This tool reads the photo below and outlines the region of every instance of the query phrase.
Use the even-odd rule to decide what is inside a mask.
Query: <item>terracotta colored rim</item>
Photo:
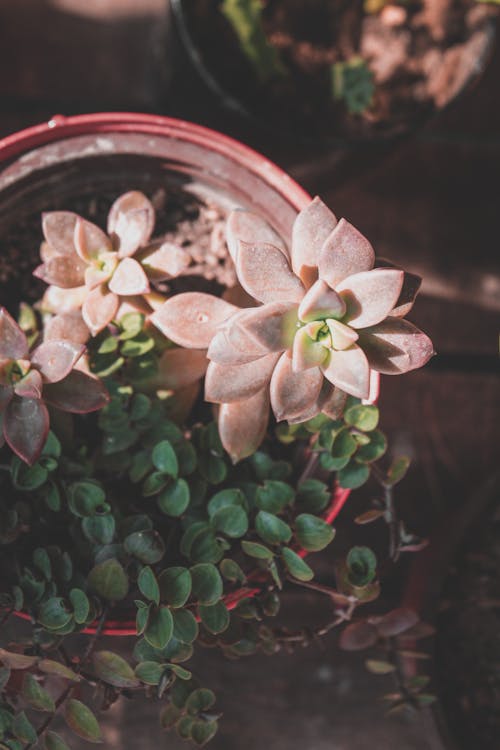
[[[99,113],[69,117],[56,115],[47,122],[15,133],[0,140],[0,165],[43,145],[75,136],[114,132],[142,133],[173,138],[193,143],[229,158],[266,182],[298,212],[309,203],[312,198],[289,175],[256,151],[221,133],[189,122],[156,115],[127,113]],[[258,584],[260,571],[256,571],[247,578],[252,585],[241,588],[227,595],[224,600],[228,608],[233,610],[242,599],[254,596],[263,590]],[[349,497],[350,490],[335,487],[332,493],[331,504],[323,519],[332,524]],[[136,636],[136,630],[134,621],[118,621],[108,620],[102,630],[102,635],[119,636]],[[96,633],[96,625],[92,624],[80,632],[91,634]],[[15,612],[16,616],[26,620],[32,619],[26,612]],[[296,550],[302,558],[307,555],[306,550]]]

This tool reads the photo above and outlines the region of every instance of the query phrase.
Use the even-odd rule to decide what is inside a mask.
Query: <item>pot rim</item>
[[[310,195],[282,169],[258,152],[225,134],[190,122],[162,116],[138,113],[115,112],[89,114],[66,117],[61,115],[55,115],[47,122],[24,129],[0,139],[0,167],[25,152],[56,141],[75,136],[114,132],[130,132],[172,137],[193,143],[231,159],[266,182],[298,212],[311,201]],[[250,586],[244,586],[226,595],[225,600],[228,609],[234,609],[243,598],[254,596],[262,590],[258,586],[258,571],[249,577]],[[351,493],[335,484],[332,490],[330,506],[324,515],[324,520],[331,524],[340,512]],[[113,636],[136,636],[135,621],[123,620],[107,620],[101,634]],[[98,624],[92,624],[78,632],[86,634],[95,634]],[[376,377],[370,397],[376,400],[378,393],[378,379]],[[32,620],[26,612],[13,612],[17,616],[26,620]],[[298,554],[304,558],[307,554],[306,550],[298,549]]]

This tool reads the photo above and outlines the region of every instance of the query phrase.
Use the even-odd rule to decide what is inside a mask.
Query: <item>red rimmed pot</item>
[[[14,223],[21,223],[24,217],[51,209],[59,195],[76,198],[83,192],[98,195],[100,190],[117,190],[132,185],[137,189],[148,189],[176,184],[189,184],[191,189],[220,201],[226,207],[240,206],[261,214],[289,244],[293,222],[298,212],[310,202],[310,196],[282,170],[259,153],[222,134],[188,122],[157,116],[127,113],[105,113],[71,117],[55,116],[48,122],[11,135],[0,141],[0,235]],[[122,620],[108,620],[101,632],[107,635],[136,636],[135,623],[125,616]],[[232,610],[241,599],[259,593],[258,572],[249,576],[249,585],[227,595],[226,604]],[[351,492],[337,487],[332,492],[331,504],[325,514],[325,520],[332,524]],[[83,633],[96,633],[96,625],[84,628]],[[18,616],[29,619],[27,614],[20,612]]]
[[[439,691],[439,671],[437,661],[437,652],[440,637],[446,637],[445,633],[440,631],[439,614],[447,580],[468,535],[478,522],[498,507],[500,486],[500,472],[490,477],[474,491],[461,508],[450,511],[437,525],[427,548],[414,559],[406,586],[402,605],[417,612],[422,620],[434,626],[436,631],[429,648],[432,661],[423,661],[413,656],[412,652],[422,650],[419,642],[401,636],[399,640],[403,651],[400,661],[403,675],[406,680],[421,675],[431,678],[431,690],[438,698],[431,706],[421,708],[420,719],[423,725],[429,750],[464,750],[470,746],[460,743],[459,731],[454,727]]]

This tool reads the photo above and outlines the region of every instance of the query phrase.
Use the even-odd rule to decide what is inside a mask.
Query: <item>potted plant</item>
[[[191,61],[205,83],[228,107],[260,123],[261,127],[287,133],[298,139],[346,142],[380,140],[406,133],[443,108],[476,80],[486,65],[494,38],[494,6],[474,0],[359,0],[352,2],[317,0],[308,4],[291,0],[198,0],[191,2],[172,0],[172,5],[182,43]]]
[[[20,617],[29,629],[3,643],[0,652],[0,743],[11,750],[28,749],[40,739],[48,750],[68,747],[51,722],[59,714],[78,736],[97,743],[102,737],[88,687],[97,687],[99,709],[140,691],[161,702],[161,724],[202,746],[217,732],[215,695],[190,672],[189,661],[196,645],[215,646],[232,659],[255,652],[276,653],[288,639],[260,620],[277,615],[281,588],[289,582],[323,591],[332,603],[332,619],[317,634],[341,626],[378,595],[377,560],[372,550],[359,544],[336,558],[336,586],[317,585],[307,555],[324,549],[334,540],[333,522],[350,493],[374,474],[386,489],[386,506],[370,511],[361,523],[384,516],[399,537],[391,536],[391,558],[415,542],[395,520],[392,489],[408,466],[403,458],[384,470],[377,465],[388,445],[378,426],[378,373],[397,374],[422,366],[434,352],[427,336],[405,320],[421,281],[384,261],[377,263],[370,243],[345,219],[338,220],[319,198],[312,199],[269,161],[230,139],[191,124],[150,116],[118,114],[61,118],[10,137],[0,143],[0,185],[3,303],[0,309],[1,512],[0,553],[2,623]],[[131,636],[126,657],[100,644],[103,634]],[[79,632],[89,636],[82,649]]]

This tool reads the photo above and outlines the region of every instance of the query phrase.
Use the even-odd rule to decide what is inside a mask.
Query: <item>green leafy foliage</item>
[[[354,57],[347,61],[334,63],[332,67],[331,77],[332,85],[332,94],[334,99],[344,101],[348,112],[352,114],[360,114],[367,110],[372,104],[375,88],[373,74],[364,59],[360,57]]]
[[[277,75],[283,75],[285,70],[279,58],[277,50],[268,42],[262,27],[261,18],[263,7],[260,0],[222,0],[221,11],[232,26],[243,52],[254,68],[259,78],[265,80]]]

